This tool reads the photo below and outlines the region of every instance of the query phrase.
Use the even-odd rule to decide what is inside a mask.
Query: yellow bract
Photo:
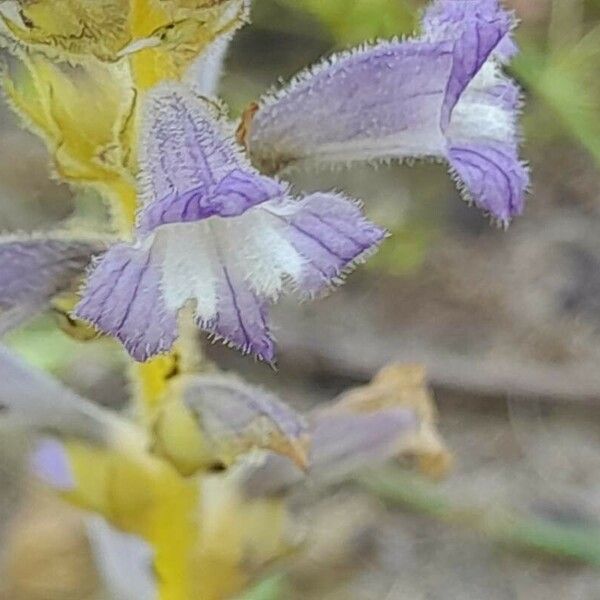
[[[68,500],[81,507],[101,514],[120,530],[140,536],[150,544],[155,554],[154,566],[159,598],[163,600],[189,600],[196,597],[205,600],[220,600],[242,590],[255,570],[289,550],[286,541],[287,512],[282,499],[247,500],[242,495],[234,478],[224,475],[183,477],[167,462],[144,453],[122,452],[71,442],[65,445],[76,486],[75,490],[65,495]]]
[[[117,229],[124,235],[130,234],[136,211],[137,110],[145,92],[161,81],[180,79],[188,67],[213,41],[238,27],[246,16],[246,0],[0,0],[0,41],[11,53],[3,74],[3,85],[12,106],[28,126],[44,139],[52,155],[56,174],[62,180],[75,185],[92,185],[110,201],[115,211]]]
[[[198,531],[198,490],[196,482],[184,479],[167,463],[144,454],[122,453],[71,443],[66,446],[77,488],[66,496],[73,503],[103,515],[120,530],[140,536],[151,545],[155,553],[154,566],[160,586],[161,600],[187,600],[194,597],[191,590],[192,572],[191,558]]]
[[[0,13],[11,35],[18,41],[55,59],[79,60],[92,56],[102,61],[117,61],[131,49],[147,46],[166,46],[173,50],[177,44],[185,44],[198,49],[230,24],[232,17],[237,17],[244,6],[241,0],[5,0],[0,5]]]
[[[2,81],[5,94],[13,108],[30,128],[44,140],[52,157],[55,173],[61,179],[72,184],[92,186],[120,206],[122,219],[131,222],[135,213],[136,203],[135,181],[127,163],[131,148],[128,126],[133,116],[136,96],[126,65],[107,65],[94,61],[85,67],[53,62],[41,54],[30,54],[23,51],[7,59]]]

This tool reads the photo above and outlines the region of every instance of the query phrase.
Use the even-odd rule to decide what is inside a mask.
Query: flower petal
[[[508,144],[490,141],[486,143],[475,143],[454,144],[449,151],[449,160],[461,181],[464,182],[466,195],[480,207],[503,223],[508,223],[512,217],[521,213],[523,209],[523,198],[529,182],[527,170],[519,160],[514,147]]]
[[[446,133],[448,140],[447,157],[453,172],[459,176],[459,183],[466,197],[501,223],[506,224],[523,210],[525,194],[529,184],[528,170],[519,158],[519,140],[517,119],[520,112],[521,96],[519,87],[503,73],[500,62],[505,59],[503,45],[511,44],[510,34],[506,33],[493,51],[492,57],[483,64],[475,76],[470,79],[453,108]],[[482,8],[495,17],[509,33],[513,15],[500,10],[497,3],[491,0]],[[468,5],[460,9],[459,13],[472,11],[469,3],[458,0],[445,0],[441,5]]]
[[[168,310],[177,311],[188,299],[195,299],[197,322],[200,327],[237,348],[269,361],[274,359],[274,345],[267,322],[266,305],[289,287],[287,281],[304,296],[313,296],[339,283],[347,272],[374,251],[386,233],[365,219],[355,203],[338,194],[317,193],[300,200],[287,199],[267,201],[235,218],[211,222],[200,222],[184,226],[165,226],[156,231],[155,245],[162,260],[162,288]]]
[[[223,34],[207,47],[190,66],[185,73],[184,79],[193,89],[198,95],[208,97],[216,97],[218,94],[218,89],[225,59],[233,34],[227,35]]]
[[[487,0],[448,3],[454,8],[466,4],[461,11],[447,10],[437,19],[429,12],[428,33],[423,39],[382,43],[335,56],[320,65],[301,74],[283,91],[265,96],[254,118],[250,139],[250,150],[257,162],[275,167],[298,161],[326,162],[330,163],[429,155],[442,156],[445,148],[443,133],[449,122],[452,110],[463,91],[501,41],[510,31],[512,20],[509,14],[499,9],[479,10],[488,4]]]
[[[72,287],[85,270],[93,255],[102,252],[107,247],[107,243],[100,239],[71,238],[65,233],[56,232],[52,234],[20,235],[12,235],[0,237],[0,312],[0,335],[47,307],[55,295]]]
[[[98,264],[88,280],[83,298],[74,311],[75,316],[91,322],[102,331],[117,337],[137,360],[143,361],[156,354],[170,349],[177,336],[177,327],[176,314],[166,308],[160,288],[160,273],[152,249],[146,249],[125,244],[118,244],[110,249]]]
[[[219,182],[209,186],[200,185],[181,194],[175,193],[149,205],[141,212],[138,226],[139,232],[146,233],[162,225],[173,223],[181,223],[199,221],[213,216],[230,217],[239,215],[255,205],[280,196],[285,193],[285,188],[275,180],[237,169],[225,175]]]
[[[290,274],[299,292],[305,295],[313,296],[339,282],[343,275],[371,254],[378,246],[386,235],[385,231],[365,219],[360,209],[355,203],[339,194],[327,193],[315,193],[300,200],[278,206],[266,204],[264,209],[282,220],[285,225],[282,234],[304,260],[301,271],[297,275]]]
[[[450,35],[456,38],[456,31],[460,31],[470,21],[482,18],[488,22],[497,22],[500,29],[507,30],[503,38],[497,45],[494,50],[495,55],[502,60],[508,60],[517,53],[517,48],[512,40],[509,32],[514,25],[515,19],[512,13],[503,9],[498,0],[435,0],[425,11],[422,21],[422,28],[426,37],[433,39],[446,39]]]
[[[144,234],[162,225],[197,221],[214,216],[230,217],[239,215],[257,204],[285,195],[287,187],[272,179],[262,176],[252,168],[235,143],[231,127],[225,123],[216,109],[207,101],[197,97],[184,85],[168,84],[159,87],[150,94],[145,103],[142,130],[140,164],[143,207],[138,220],[139,233]]]
[[[272,363],[275,354],[274,343],[267,322],[265,302],[244,282],[243,278],[228,270],[224,265],[217,290],[217,312],[215,318],[207,321],[199,317],[197,322],[199,327],[215,335],[216,339],[221,339],[245,353],[251,353],[264,360]]]
[[[431,43],[416,41],[382,43],[337,56],[297,76],[286,89],[263,98],[252,123],[249,138],[250,153],[256,163],[272,171],[292,163],[324,164],[347,163],[358,160],[375,160],[427,155],[441,155],[445,142],[440,126],[441,112],[452,64],[453,42]]]
[[[500,9],[496,3],[486,0],[466,1],[444,0],[441,5],[453,7],[461,6],[462,10],[446,11],[446,25],[443,29],[445,35],[443,39],[450,37],[455,41],[452,71],[448,83],[442,116],[442,127],[446,129],[451,119],[453,109],[467,87],[478,73],[482,67],[492,56],[502,41],[509,33],[512,26],[512,18],[508,13]]]
[[[75,488],[75,480],[69,463],[69,459],[66,451],[64,447],[59,441],[48,438],[40,440],[31,457],[31,466],[34,473],[45,483],[57,490],[64,491],[68,491]]]

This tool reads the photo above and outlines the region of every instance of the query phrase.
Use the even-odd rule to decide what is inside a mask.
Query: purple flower
[[[174,84],[158,87],[147,97],[140,144],[140,208],[134,244],[121,243],[111,248],[94,268],[75,314],[121,340],[133,357],[142,361],[171,347],[177,337],[178,311],[191,301],[198,326],[235,347],[269,361],[274,358],[274,345],[267,320],[266,305],[285,291],[295,290],[310,298],[338,283],[346,272],[372,252],[385,236],[384,231],[364,219],[358,205],[339,194],[323,192],[293,199],[287,184],[257,172],[235,143],[232,129],[209,102],[197,97],[182,85]]]
[[[52,298],[57,294],[74,286],[95,254],[102,252],[108,247],[108,240],[82,236],[70,237],[67,232],[52,232],[33,235],[10,235],[0,237],[0,335],[19,325],[49,305]]]
[[[438,0],[424,14],[421,37],[404,41],[382,42],[333,57],[300,75],[287,87],[264,97],[253,120],[249,136],[250,153],[255,163],[268,170],[278,170],[288,165],[325,165],[346,164],[361,160],[371,161],[431,157],[447,160],[464,194],[500,222],[505,223],[522,212],[529,174],[518,158],[518,139],[516,123],[520,95],[518,87],[502,73],[502,64],[517,51],[510,36],[513,16],[501,8],[496,0]]]

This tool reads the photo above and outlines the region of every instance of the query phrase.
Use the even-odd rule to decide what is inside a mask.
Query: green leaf
[[[585,147],[600,164],[600,79],[598,75],[600,68],[600,26],[597,26],[572,47],[563,50],[555,56],[548,57],[538,48],[529,42],[521,45],[523,49],[512,65],[512,69],[528,90],[538,97],[560,120],[565,130]],[[535,136],[538,132],[534,129],[531,134]]]

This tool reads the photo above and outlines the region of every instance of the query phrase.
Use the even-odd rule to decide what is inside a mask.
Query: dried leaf
[[[424,367],[417,365],[392,364],[382,369],[368,385],[359,387],[345,393],[329,408],[319,414],[321,419],[325,415],[379,413],[377,412],[393,409],[407,409],[413,411],[419,421],[419,426],[416,432],[404,438],[401,455],[405,457],[415,456],[419,469],[426,475],[436,478],[444,476],[451,467],[452,458],[443,441],[437,428],[437,412],[433,398],[426,385],[426,376]]]

